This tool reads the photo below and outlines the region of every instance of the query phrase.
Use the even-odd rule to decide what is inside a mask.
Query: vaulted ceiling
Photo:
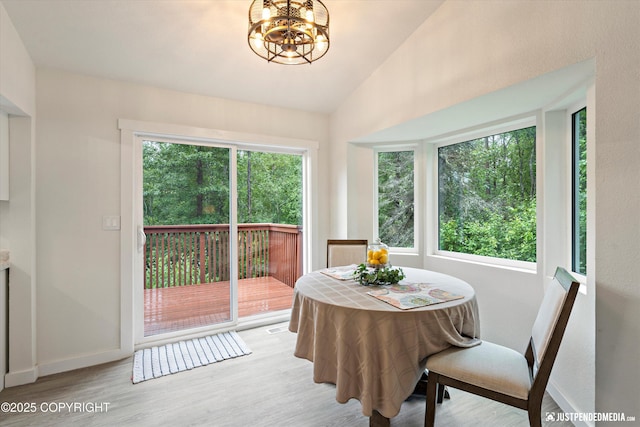
[[[247,42],[249,0],[2,0],[3,5],[37,67],[54,68],[87,75],[122,80],[204,95],[315,112],[330,113],[354,90],[439,7],[443,0],[323,0],[330,13],[331,46],[324,58],[309,65],[290,66],[268,63],[254,54]]]

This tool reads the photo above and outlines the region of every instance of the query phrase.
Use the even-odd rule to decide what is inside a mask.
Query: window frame
[[[539,156],[541,151],[542,138],[541,133],[542,123],[539,111],[535,111],[497,121],[484,124],[450,133],[441,137],[428,140],[432,145],[428,159],[431,169],[430,176],[432,180],[431,186],[433,194],[430,210],[431,214],[430,226],[431,234],[428,238],[430,250],[425,255],[485,265],[516,269],[522,271],[535,272],[540,261],[540,215],[539,211],[541,175],[540,170],[541,164]],[[439,185],[438,148],[465,142],[484,137],[535,126],[536,130],[536,222],[536,262],[523,261],[443,250],[439,248],[440,235],[439,206]]]
[[[419,220],[422,211],[420,207],[421,205],[419,197],[420,193],[419,178],[420,162],[419,164],[420,153],[419,146],[416,142],[409,144],[398,144],[378,146],[373,147],[374,166],[373,181],[373,233],[374,239],[379,238],[379,184],[378,161],[378,154],[384,152],[394,152],[409,151],[413,152],[413,199],[414,207],[413,230],[413,247],[409,248],[405,247],[399,247],[389,246],[390,252],[405,254],[418,254],[420,250],[419,243],[420,230],[419,225]]]

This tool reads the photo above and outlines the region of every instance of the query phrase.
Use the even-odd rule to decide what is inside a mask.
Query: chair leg
[[[437,393],[437,403],[439,404],[443,403],[443,399],[446,398],[450,398],[448,391],[446,390],[444,385],[438,384]]]
[[[541,405],[533,405],[528,408],[528,414],[530,427],[541,427]]]
[[[413,394],[426,395],[426,385],[429,379],[428,371],[425,370],[422,375],[415,388]],[[441,404],[445,398],[450,399],[449,393],[444,385],[439,385],[437,389],[437,403]]]
[[[424,427],[434,427],[436,406],[439,385],[438,382],[438,375],[430,372],[426,390],[426,401],[425,420]]]

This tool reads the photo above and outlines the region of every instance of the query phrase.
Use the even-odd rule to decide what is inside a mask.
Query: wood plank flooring
[[[297,334],[286,331],[269,335],[266,331],[280,324],[238,332],[254,353],[248,355],[133,385],[131,381],[132,358],[80,370],[40,378],[36,383],[7,389],[0,392],[0,403],[19,404],[32,404],[36,411],[27,413],[0,413],[0,426],[145,426],[283,427],[367,427],[369,419],[361,414],[361,404],[353,399],[345,404],[336,403],[334,386],[327,384],[314,384],[312,362],[292,356]],[[513,427],[528,426],[527,412],[451,389],[451,400],[447,400],[437,408],[436,424],[445,427]],[[412,397],[404,403],[399,415],[391,420],[391,426],[423,427],[425,405],[424,398]],[[546,395],[542,413],[560,411],[552,400]],[[84,410],[70,410],[55,404],[84,404]],[[89,411],[87,403],[102,404],[103,411]],[[542,424],[551,427],[569,427],[570,423],[546,423]]]
[[[210,325],[230,320],[231,316],[230,295],[230,282],[213,283],[157,289],[144,289],[144,305],[145,309],[144,322],[145,336]],[[267,312],[291,308],[293,288],[270,276],[264,277],[238,280],[238,304],[239,318]]]

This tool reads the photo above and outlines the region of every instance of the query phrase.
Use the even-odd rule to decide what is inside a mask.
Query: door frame
[[[303,154],[303,272],[308,272],[311,266],[312,254],[311,242],[316,240],[317,228],[314,224],[313,212],[317,212],[317,153],[319,145],[317,141],[279,137],[160,123],[119,119],[118,124],[121,134],[121,286],[121,319],[120,344],[123,351],[131,353],[136,349],[182,339],[192,338],[226,330],[253,327],[275,321],[271,315],[243,324],[238,324],[237,309],[237,272],[232,273],[232,321],[186,331],[144,337],[143,313],[135,308],[143,305],[143,290],[139,283],[142,272],[142,256],[136,251],[139,241],[138,228],[141,224],[141,210],[142,168],[142,139],[148,139],[225,147],[232,149],[230,170],[232,174],[230,193],[232,253],[231,258],[232,266],[237,264],[237,162],[237,149]]]

